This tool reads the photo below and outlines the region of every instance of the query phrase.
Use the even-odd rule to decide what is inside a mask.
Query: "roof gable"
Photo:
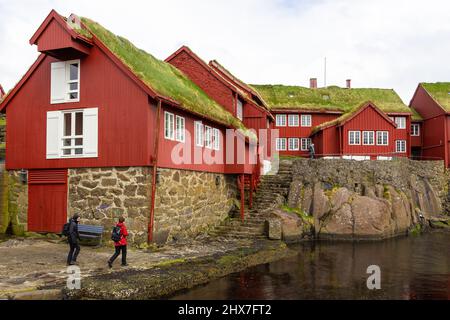
[[[450,82],[438,82],[434,83],[420,83],[419,86],[421,86],[431,97],[433,99],[437,102],[437,104],[443,108],[446,112],[450,112]]]

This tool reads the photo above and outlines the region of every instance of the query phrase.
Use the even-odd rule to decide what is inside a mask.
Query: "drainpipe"
[[[150,214],[148,228],[148,243],[154,242],[153,241],[154,215],[155,206],[156,184],[157,167],[158,163],[159,146],[160,134],[161,109],[161,100],[158,99],[157,110],[157,114],[155,130],[154,153],[153,151],[154,157],[152,163],[153,166],[152,181],[151,197]]]

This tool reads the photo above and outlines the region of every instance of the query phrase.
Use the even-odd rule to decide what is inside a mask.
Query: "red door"
[[[57,233],[61,232],[63,226],[67,221],[67,169],[52,169],[50,170],[29,170],[28,177],[28,231],[37,232],[53,232]]]

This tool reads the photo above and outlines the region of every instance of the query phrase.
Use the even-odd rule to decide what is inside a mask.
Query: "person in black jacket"
[[[67,260],[67,265],[75,265],[76,263],[77,258],[80,251],[80,247],[78,242],[80,238],[78,230],[78,224],[80,220],[80,218],[78,214],[76,214],[70,219],[69,224],[69,230],[68,241],[70,248],[70,249]]]

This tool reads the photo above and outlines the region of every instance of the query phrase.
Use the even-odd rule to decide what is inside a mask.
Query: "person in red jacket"
[[[124,223],[125,219],[126,218],[120,217],[118,222],[116,226],[120,228],[120,240],[114,243],[115,247],[115,252],[113,256],[108,260],[108,265],[111,269],[113,263],[118,256],[122,253],[122,266],[128,266],[126,259],[127,253],[127,240],[128,232],[126,227]]]

